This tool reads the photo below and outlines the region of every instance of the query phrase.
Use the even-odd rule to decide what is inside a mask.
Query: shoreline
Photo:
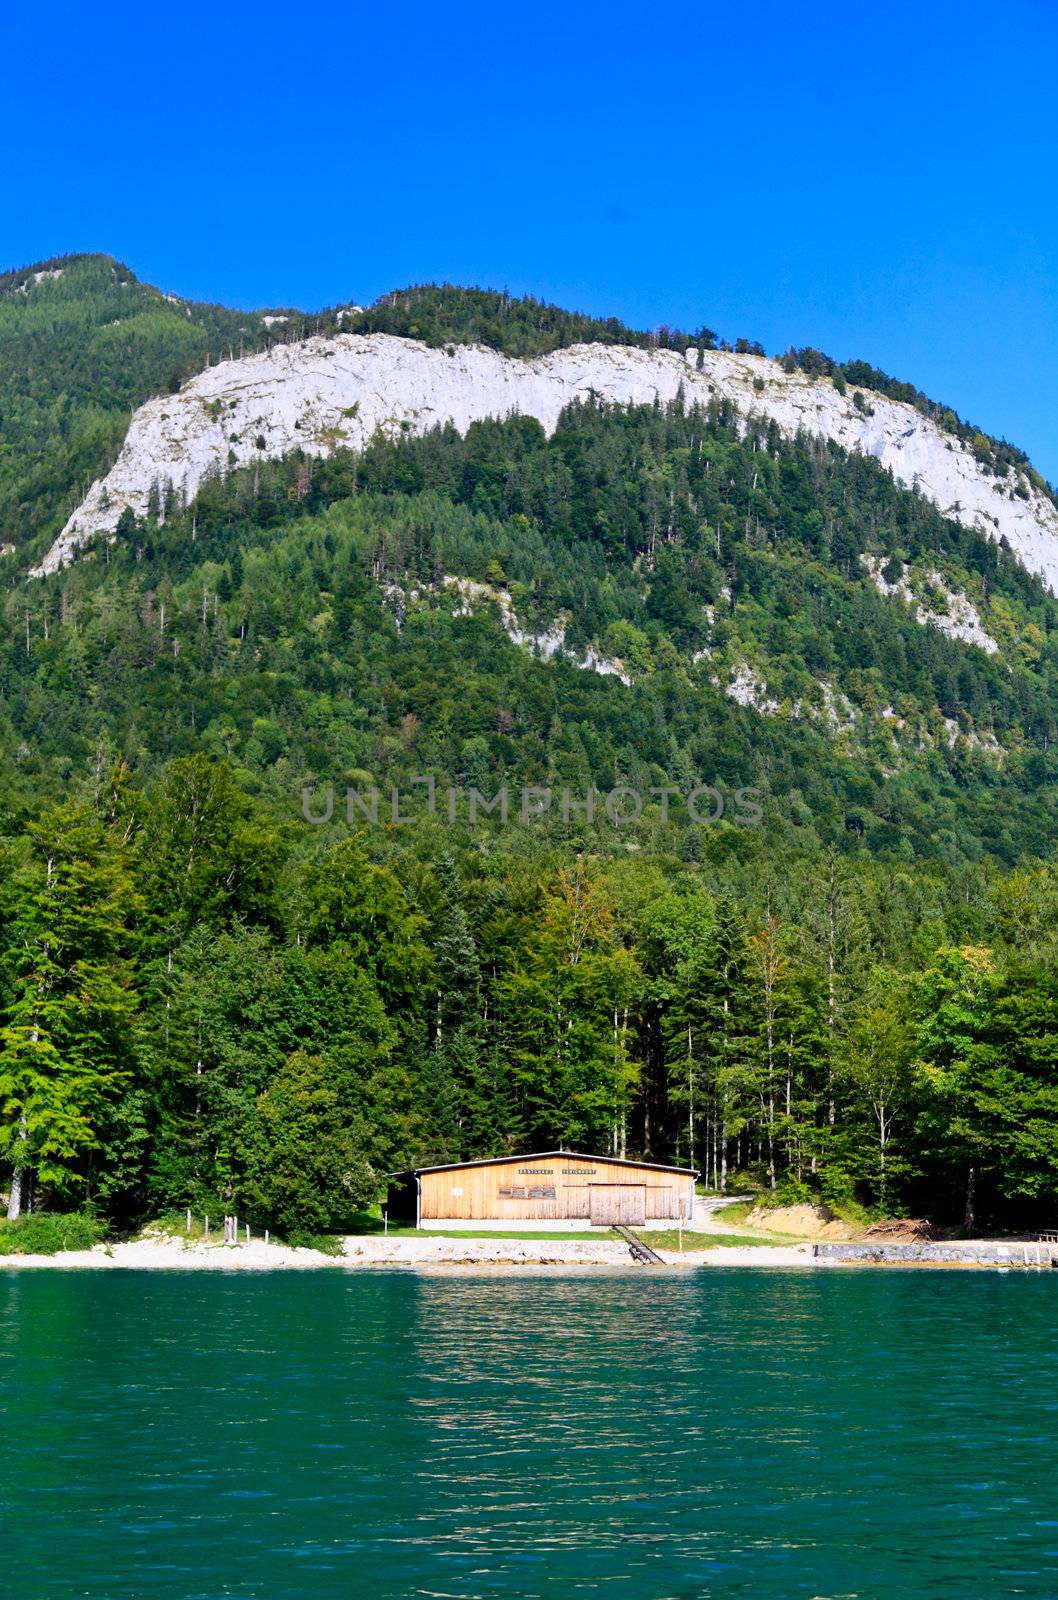
[[[304,1248],[258,1241],[230,1245],[158,1236],[51,1255],[0,1255],[0,1270],[106,1270],[261,1272],[266,1271],[456,1270],[557,1268],[646,1270],[633,1260],[624,1242],[607,1239],[531,1240],[367,1235],[343,1237],[341,1256]],[[791,1239],[790,1244],[734,1245],[717,1244],[706,1250],[658,1251],[665,1266],[680,1269],[723,1268],[857,1268],[969,1270],[1048,1270],[1052,1253],[1023,1242],[968,1241],[963,1245],[922,1245],[907,1243],[824,1243]]]
[[[6,1269],[170,1270],[201,1271],[373,1270],[378,1268],[435,1269],[488,1267],[557,1267],[639,1269],[625,1244],[617,1239],[517,1240],[369,1235],[344,1237],[342,1255],[331,1255],[308,1248],[252,1241],[249,1245],[205,1244],[199,1241],[150,1238],[49,1255],[12,1255],[0,1257],[0,1272]],[[693,1268],[709,1264],[778,1266],[812,1265],[811,1245],[792,1241],[790,1245],[722,1246],[707,1250],[659,1251],[666,1266]]]

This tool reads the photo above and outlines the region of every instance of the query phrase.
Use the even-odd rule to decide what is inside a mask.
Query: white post
[[[245,1241],[248,1246],[250,1242],[250,1228],[249,1224],[246,1224],[245,1231]]]
[[[192,1213],[190,1208],[188,1208],[186,1214],[186,1233],[190,1235],[192,1223]]]
[[[384,1207],[382,1211],[384,1226],[384,1236],[388,1236],[388,1208]]]
[[[264,1243],[267,1248],[269,1241],[269,1230],[265,1228],[264,1235]]]

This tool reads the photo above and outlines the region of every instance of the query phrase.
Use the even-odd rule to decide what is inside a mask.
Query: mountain
[[[152,492],[190,504],[206,477],[299,450],[308,455],[329,455],[338,447],[360,450],[380,432],[390,437],[451,424],[462,434],[476,421],[515,415],[535,417],[551,435],[568,406],[589,401],[619,406],[680,402],[688,408],[730,403],[749,422],[775,423],[784,438],[814,435],[876,459],[898,482],[923,494],[949,517],[1005,543],[1026,568],[1041,575],[1053,593],[1058,587],[1058,505],[1016,464],[999,471],[964,442],[905,402],[877,397],[866,403],[863,391],[783,367],[765,357],[688,347],[679,352],[584,344],[534,359],[511,358],[478,346],[432,349],[418,341],[390,336],[348,334],[300,341],[240,360],[225,361],[190,380],[177,393],[148,402],[135,413],[118,459],[71,516],[38,570],[53,571],[95,534],[114,531],[124,510],[144,519]]]
[[[725,351],[710,331],[650,336],[480,291],[421,289],[320,314],[224,312],[163,296],[104,258],[73,258],[7,275],[0,285],[0,366],[10,398],[28,367],[33,407],[8,410],[4,540],[10,572],[7,761],[11,797],[91,758],[99,739],[113,739],[145,777],[175,751],[224,751],[250,786],[288,809],[297,786],[369,771],[385,787],[421,769],[538,784],[545,776],[650,787],[710,781],[764,792],[767,836],[951,861],[1038,853],[1056,836],[1050,778],[1056,702],[1053,583],[1058,572],[1058,507],[1025,458],[860,362],[839,368],[811,350],[770,360],[745,343]],[[358,729],[334,723],[334,696],[364,704]],[[44,683],[61,684],[45,729],[34,735]],[[424,654],[444,662],[444,686],[423,687]],[[299,579],[271,593],[272,574],[285,563]],[[545,728],[532,708],[543,696],[555,702]],[[456,691],[473,662],[474,694]]]
[[[1016,1219],[1058,1197],[1058,1158],[1052,1152],[1058,901],[1051,857],[1058,837],[1058,512],[1052,491],[1019,450],[868,364],[665,328],[649,334],[502,293],[429,284],[314,313],[206,307],[150,288],[110,257],[72,255],[0,277],[0,1157],[66,1203],[87,1194],[116,1216],[187,1204],[330,1225],[375,1192],[377,1173],[414,1162],[563,1144],[677,1156],[803,1197]]]

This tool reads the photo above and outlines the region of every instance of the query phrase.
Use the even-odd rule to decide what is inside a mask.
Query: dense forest
[[[653,785],[753,784],[763,790],[768,841],[964,862],[992,856],[1009,864],[1053,842],[1058,643],[1056,604],[1007,552],[898,488],[875,462],[814,441],[784,442],[775,431],[740,433],[734,413],[673,407],[573,407],[550,439],[528,418],[374,444],[363,455],[267,463],[207,484],[191,508],[137,528],[127,516],[117,538],[49,581],[12,587],[5,605],[3,803],[16,821],[90,765],[99,738],[112,738],[135,773],[196,750],[230,758],[248,792],[268,796],[288,816],[300,783],[366,773],[386,785],[429,770],[442,782],[466,773],[499,781]],[[916,619],[915,604],[945,607],[944,574],[951,593],[970,594],[999,648],[991,655]],[[918,586],[907,602],[880,593],[869,564]],[[741,671],[756,700],[742,705],[728,690]]]
[[[202,756],[177,759],[141,791],[103,754],[92,787],[4,844],[3,923],[4,1020],[0,1072],[6,1154],[27,1202],[33,1185],[48,1204],[95,1205],[119,1220],[187,1205],[216,1214],[229,1209],[292,1232],[337,1227],[378,1196],[385,1172],[410,1161],[459,1159],[556,1144],[692,1162],[720,1189],[749,1178],[777,1194],[931,1214],[952,1223],[1014,1223],[1049,1213],[1058,1183],[1058,882],[1051,867],[1019,871],[917,869],[826,852],[812,860],[721,852],[700,862],[624,848],[608,853],[515,830],[471,839],[435,819],[382,838],[280,828],[240,791],[226,765]]]
[[[244,1215],[292,1234],[338,1227],[378,1196],[395,1166],[563,1145],[692,1162],[716,1188],[751,1180],[769,1192],[983,1227],[1051,1217],[1058,1180],[1058,888],[1054,873],[1057,604],[1004,548],[946,518],[862,456],[742,421],[731,408],[573,406],[550,438],[527,418],[372,443],[363,453],[270,462],[208,481],[194,504],[123,523],[66,571],[27,585],[22,565],[119,442],[130,404],[209,359],[311,326],[171,301],[100,258],[68,258],[0,280],[0,536],[12,544],[0,639],[0,1148],[17,1206],[89,1207],[121,1224],[181,1206]],[[527,355],[576,339],[641,337],[503,295],[428,289],[383,298],[360,325],[412,337],[479,339]],[[539,817],[468,816],[465,795],[526,785],[583,798],[625,787],[649,798],[633,823],[554,803]],[[724,799],[751,788],[760,823],[742,826],[734,805],[703,823],[686,798],[704,784]],[[423,794],[428,781],[459,804],[404,803],[414,822],[395,822],[389,796]],[[989,649],[945,630],[969,605]],[[381,793],[376,821],[344,796]]]

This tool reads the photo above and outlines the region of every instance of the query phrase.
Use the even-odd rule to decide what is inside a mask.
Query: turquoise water
[[[747,1596],[757,1600],[1058,1595],[1058,1465],[1055,1333],[1058,1274],[724,1271],[678,1273],[435,1275],[394,1272],[251,1274],[0,1272],[0,1591],[23,1600],[220,1600],[328,1600],[332,1597],[600,1596],[620,1600]]]

